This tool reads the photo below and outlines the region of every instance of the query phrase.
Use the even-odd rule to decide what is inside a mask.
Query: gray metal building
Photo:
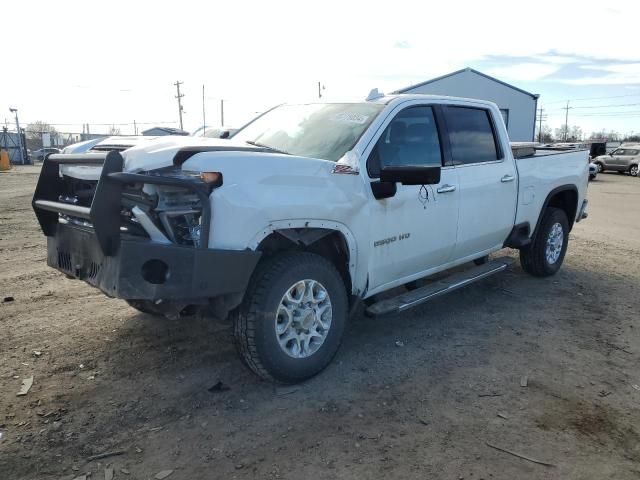
[[[511,141],[534,141],[538,94],[533,94],[470,68],[466,68],[461,70],[398,90],[394,93],[428,94],[452,96],[479,99],[491,101],[497,104],[501,111],[507,127]]]

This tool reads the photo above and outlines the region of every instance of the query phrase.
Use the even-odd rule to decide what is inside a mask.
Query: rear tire
[[[636,177],[634,176],[638,176],[638,165],[632,165],[629,170],[630,175]]]
[[[549,207],[544,213],[537,233],[531,244],[525,247],[520,250],[520,262],[523,269],[528,273],[534,276],[543,277],[554,275],[560,268],[562,264],[567,250],[569,229],[568,220],[564,211],[557,208]]]
[[[296,383],[316,375],[331,362],[341,343],[348,314],[348,298],[342,277],[333,264],[321,256],[305,252],[287,252],[267,259],[259,265],[249,284],[242,304],[234,313],[234,334],[237,348],[245,364],[262,379],[283,383]]]

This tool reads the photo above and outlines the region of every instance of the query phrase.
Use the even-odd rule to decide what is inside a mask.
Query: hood
[[[181,151],[185,151],[185,160],[195,152],[251,152],[267,154],[270,150],[260,147],[255,147],[242,142],[235,142],[229,139],[213,139],[204,137],[172,136],[146,137],[141,136],[137,137],[110,137],[93,146],[90,151],[99,151],[120,150],[124,160],[123,172],[137,172],[155,170],[173,165],[174,157]],[[61,165],[60,173],[71,177],[86,180],[98,180],[101,172],[101,166],[77,165]],[[132,141],[137,144],[131,145]]]
[[[201,137],[174,137],[162,137],[151,143],[138,145],[123,152],[124,162],[123,171],[135,172],[152,170],[172,166],[176,155],[181,151],[196,152],[237,151],[244,152],[266,152],[270,150],[260,147],[255,147],[245,143],[231,140]]]

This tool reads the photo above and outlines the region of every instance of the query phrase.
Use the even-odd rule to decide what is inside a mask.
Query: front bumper
[[[69,276],[83,280],[112,297],[138,300],[195,302],[232,293],[244,292],[250,277],[260,257],[260,252],[206,249],[154,243],[146,239],[122,237],[117,254],[105,256],[93,231],[82,227],[58,223],[56,234],[47,238],[47,263]]]
[[[208,241],[211,217],[209,201],[210,186],[201,181],[155,175],[146,175],[122,172],[123,158],[117,151],[106,154],[53,155],[45,159],[32,204],[41,227],[47,238],[47,264],[72,277],[83,280],[110,296],[130,300],[172,301],[187,303],[198,303],[214,297],[243,292],[260,257],[260,252],[208,249]],[[132,184],[147,184],[166,185],[190,190],[199,196],[202,209],[200,246],[188,246],[155,242],[148,238],[123,232],[121,228],[121,216],[123,188]],[[73,165],[102,165],[102,171],[90,207],[64,203],[58,200],[64,186],[58,170],[60,164]],[[60,215],[85,220],[85,225],[61,221]]]

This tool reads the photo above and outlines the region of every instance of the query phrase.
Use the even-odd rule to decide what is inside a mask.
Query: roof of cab
[[[463,103],[467,102],[489,106],[494,106],[496,103],[486,100],[449,96],[422,94],[387,94],[370,100],[366,100],[367,102],[372,103],[384,104],[386,105],[395,102],[399,103],[403,101],[414,100],[423,100],[427,99],[432,101],[459,102]]]

